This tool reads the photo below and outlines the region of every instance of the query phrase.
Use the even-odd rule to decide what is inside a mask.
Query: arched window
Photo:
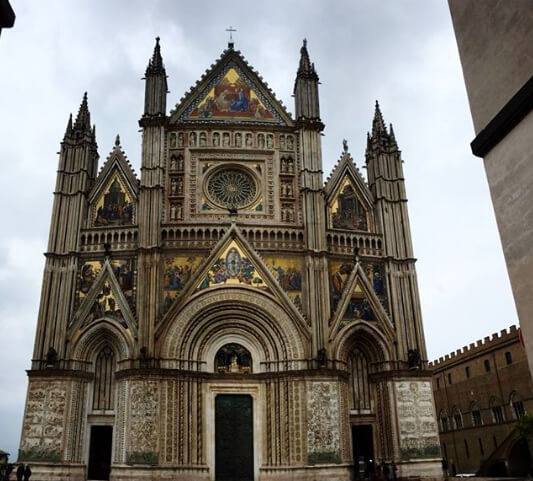
[[[362,351],[356,348],[351,353],[348,361],[350,372],[350,408],[353,410],[371,410],[371,401],[368,377],[368,359]]]
[[[489,404],[491,409],[493,421],[495,423],[501,423],[505,421],[504,414],[501,401],[500,402],[497,398],[493,396],[490,401]]]
[[[450,430],[450,426],[449,419],[447,412],[443,410],[442,409],[439,415],[439,418],[441,426],[441,431],[443,432],[447,432]]]
[[[525,414],[525,410],[522,398],[515,390],[511,394],[510,399],[510,403],[512,408],[512,412],[515,419],[519,419]]]
[[[477,403],[473,402],[472,402],[470,406],[470,408],[472,419],[472,425],[475,426],[481,426],[483,423],[482,419],[481,412]]]
[[[453,406],[452,413],[454,425],[455,429],[462,429],[463,427],[463,420],[461,412],[457,406]]]
[[[105,345],[97,355],[95,363],[95,372],[93,396],[93,402],[92,406],[93,410],[114,410],[114,375],[116,363],[114,352],[109,345]]]
[[[248,373],[252,372],[252,358],[250,353],[246,348],[239,344],[235,343],[231,343],[223,346],[219,349],[215,357],[215,371],[221,373]]]

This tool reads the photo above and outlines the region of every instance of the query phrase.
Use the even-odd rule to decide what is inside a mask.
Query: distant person
[[[387,463],[383,463],[383,477],[384,481],[389,481],[390,479],[390,469],[388,464]]]
[[[25,469],[23,464],[20,464],[16,471],[16,477],[17,481],[22,481],[23,479]]]
[[[448,463],[446,459],[447,458],[442,458],[442,468],[444,476],[447,477],[448,475]]]
[[[29,481],[30,477],[32,473],[32,472],[29,465],[27,464],[24,470],[24,481]]]

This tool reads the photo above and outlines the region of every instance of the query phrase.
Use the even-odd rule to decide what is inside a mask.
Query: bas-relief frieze
[[[338,384],[331,382],[319,381],[321,382],[309,382],[307,388],[307,417],[308,421],[307,440],[308,457],[310,464],[330,462],[340,462],[340,452],[341,448],[340,435],[340,412],[339,393]]]
[[[410,381],[395,381],[395,386],[400,443],[402,457],[409,458],[439,456],[439,443],[438,430],[434,410],[431,385],[430,381]]]
[[[20,449],[24,459],[45,460],[51,460],[60,458],[61,454],[64,425],[64,417],[66,413],[67,393],[67,383],[60,381],[32,381],[29,386],[28,397]]]
[[[152,460],[154,455],[158,450],[158,432],[159,414],[158,410],[159,402],[159,381],[131,381],[129,388],[129,406],[130,410],[129,423],[129,442],[128,459],[133,462],[142,462],[142,460]]]

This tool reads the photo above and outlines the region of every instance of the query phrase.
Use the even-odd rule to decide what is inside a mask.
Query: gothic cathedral
[[[294,118],[231,42],[219,59],[167,115],[167,78],[158,38],[145,75],[144,112],[139,122],[142,129],[142,164],[138,178],[121,148],[119,136],[101,169],[86,94],[74,122],[70,118],[61,146],[50,233],[19,456],[30,463],[38,481],[68,480],[348,480],[363,475],[358,471],[378,462],[395,470],[398,477],[439,474],[439,443],[425,346],[401,157],[392,127],[386,127],[377,104],[366,148],[366,181],[348,152],[347,142],[331,175],[323,181],[318,79],[304,40],[294,86]]]

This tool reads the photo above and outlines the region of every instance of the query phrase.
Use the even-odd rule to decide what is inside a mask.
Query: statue
[[[327,366],[327,352],[325,348],[320,348],[317,353],[317,358],[318,364],[320,368],[323,368]]]
[[[408,352],[408,368],[411,369],[420,369],[422,363],[420,353],[417,347],[413,349],[409,349]]]
[[[57,351],[52,347],[50,347],[46,355],[46,367],[55,367],[55,366],[57,362]]]

